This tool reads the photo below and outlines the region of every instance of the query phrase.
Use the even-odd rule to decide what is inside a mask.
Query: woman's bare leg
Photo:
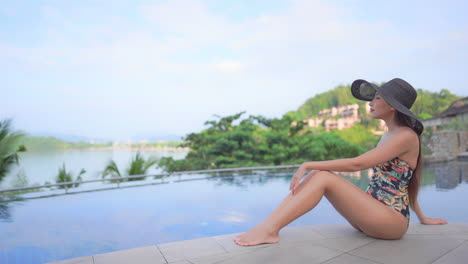
[[[277,243],[279,240],[279,236],[278,234],[279,230],[273,230],[266,224],[273,221],[282,215],[282,213],[287,206],[294,197],[293,195],[289,194],[285,198],[270,215],[264,222],[252,229],[248,232],[235,238],[234,241],[240,245],[239,239],[245,238],[245,236],[249,233],[249,235],[257,237],[257,239],[263,241],[258,244],[273,243]],[[305,176],[299,187],[298,185],[298,190],[300,190],[302,185],[310,179],[310,177],[314,175],[320,171],[314,171]],[[264,231],[269,230],[266,232]]]
[[[324,195],[341,214],[354,226],[369,235],[382,238],[393,239],[401,237],[406,231],[407,225],[406,219],[399,213],[371,197],[355,186],[341,177],[329,172],[320,172],[314,175],[308,175],[299,186],[297,192],[294,196],[289,194],[280,205],[263,223],[249,231],[235,238],[235,242],[240,245],[246,246],[267,243],[277,243],[279,240],[279,230],[291,222],[315,207]]]
[[[294,197],[294,196],[290,194],[285,197],[285,198],[278,206],[270,215],[265,221],[273,220],[279,216],[283,210],[289,203]],[[301,184],[306,182],[310,180],[310,176],[311,177],[321,171],[312,171],[312,172],[305,176]],[[303,188],[301,187],[299,186],[299,188]]]

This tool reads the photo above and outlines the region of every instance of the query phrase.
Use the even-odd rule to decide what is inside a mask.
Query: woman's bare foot
[[[267,228],[260,226],[258,226],[240,235],[235,238],[234,237],[235,244],[236,243],[241,246],[252,246],[262,244],[269,244],[278,243],[279,241],[279,237],[278,232],[270,232]]]

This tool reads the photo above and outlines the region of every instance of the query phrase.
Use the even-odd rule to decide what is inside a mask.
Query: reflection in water
[[[423,176],[422,185],[435,185],[437,189],[447,190],[448,189],[453,189],[463,182],[468,182],[468,162],[464,161],[453,161],[449,162],[445,162],[428,164],[424,164],[422,178]],[[208,179],[211,181],[215,181],[217,185],[230,185],[240,187],[245,187],[255,185],[263,185],[274,179],[277,177],[282,177],[288,183],[296,170],[290,170],[286,172],[270,173],[263,175],[242,174],[232,175],[217,175]],[[373,169],[369,169],[358,172],[339,172],[338,174],[354,184],[364,191],[371,180],[373,173]]]
[[[456,187],[463,182],[468,182],[468,162],[464,161],[453,161],[449,162],[437,163],[430,164],[426,164],[423,171],[424,176],[423,185],[431,185],[435,184],[436,188],[445,190],[452,189]]]
[[[234,186],[242,188],[247,188],[250,186],[262,186],[270,182],[279,180],[283,181],[288,184],[290,183],[291,179],[294,174],[296,170],[289,170],[281,172],[265,172],[260,174],[256,174],[248,173],[230,175],[226,174],[224,175],[218,174],[208,178],[208,181],[214,182],[218,186],[226,185],[230,186]],[[337,173],[344,178],[360,188],[360,189],[365,190],[370,181],[372,174],[372,169],[355,172],[341,172]]]
[[[245,189],[251,186],[262,186],[272,181],[276,181],[280,179],[286,182],[290,182],[294,171],[289,172],[271,173],[261,175],[255,174],[247,174],[245,173],[241,175],[218,175],[208,178],[208,181],[215,182],[215,186],[220,186],[224,185],[240,187],[240,188]]]
[[[3,222],[11,222],[11,215],[9,210],[9,206],[8,203],[6,203],[0,202],[0,221]]]

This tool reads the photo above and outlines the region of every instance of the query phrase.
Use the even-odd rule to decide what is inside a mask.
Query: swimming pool
[[[0,203],[0,263],[41,263],[169,242],[245,231],[263,221],[288,192],[289,184],[293,171],[287,172],[269,172],[258,174],[212,177],[190,181],[175,182],[177,178],[167,179],[166,183],[160,184],[83,193]],[[453,162],[427,166],[424,172],[424,184],[420,190],[420,205],[427,216],[444,217],[450,222],[468,222],[468,211],[459,209],[461,205],[468,203],[468,162]],[[293,226],[346,222],[324,198],[316,208],[291,224]],[[364,189],[369,180],[367,171],[344,177]],[[410,221],[418,221],[413,212]]]

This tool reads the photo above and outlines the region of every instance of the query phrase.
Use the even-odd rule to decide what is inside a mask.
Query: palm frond
[[[117,165],[114,160],[110,160],[104,170],[102,174],[102,178],[109,176],[112,178],[122,177],[121,176],[121,174]]]
[[[0,181],[3,179],[10,170],[13,165],[18,164],[19,160],[18,154],[16,153],[13,154],[2,158],[0,156]]]
[[[75,180],[75,182],[79,182],[83,181],[82,177],[80,176],[82,175],[87,172],[86,171],[86,170],[82,168],[80,172]],[[74,187],[79,187],[80,183],[75,183]]]
[[[140,152],[137,152],[135,156],[131,161],[129,166],[127,170],[128,175],[142,175],[146,174],[148,169],[153,165],[156,164],[152,160],[149,165],[145,159],[141,154]],[[141,180],[145,178],[143,177],[140,177],[131,179],[129,180]]]
[[[67,172],[66,167],[64,162],[61,168],[59,168],[58,176],[57,174],[56,179],[56,183],[72,182],[73,180],[73,178],[71,172]],[[73,185],[71,184],[67,184],[66,187],[69,188],[73,187]],[[63,186],[59,186],[59,188],[65,188],[65,185],[61,185]]]
[[[144,171],[145,169],[145,173],[146,175],[147,170],[153,166],[158,164],[159,160],[156,158],[152,157],[150,158],[146,161]]]
[[[8,156],[17,151],[20,144],[25,135],[24,133],[17,131],[12,131],[11,126],[11,119],[6,119],[8,120],[0,121],[0,157],[7,156]]]
[[[7,119],[3,121],[0,121],[0,140],[7,136],[11,131],[11,124],[12,120],[11,119]]]
[[[0,182],[10,170],[14,164],[19,164],[19,156],[17,155],[18,151],[24,151],[25,147],[19,146],[25,134],[16,131],[12,131],[11,126],[11,119],[6,119],[8,120],[0,121]]]

